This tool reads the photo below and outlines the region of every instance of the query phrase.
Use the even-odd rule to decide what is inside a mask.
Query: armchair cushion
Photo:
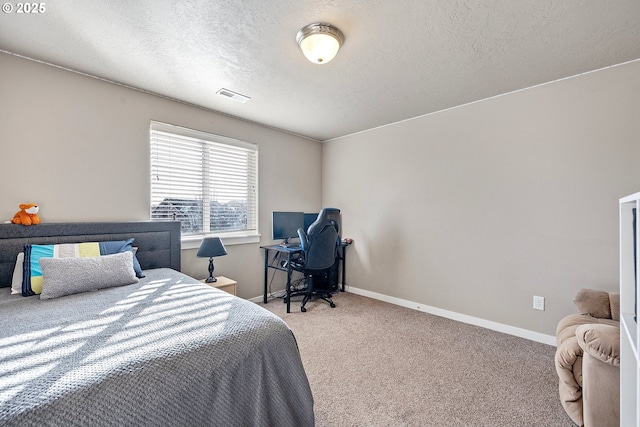
[[[579,313],[589,315],[598,318],[611,318],[611,311],[610,306],[609,293],[604,291],[589,289],[581,289],[577,294],[574,301]]]

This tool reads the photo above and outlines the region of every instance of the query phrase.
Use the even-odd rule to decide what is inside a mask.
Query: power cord
[[[286,296],[286,288],[285,290],[273,292],[272,287],[273,283],[277,270],[274,268],[268,285],[268,294],[271,299],[284,299]],[[305,290],[305,277],[303,276],[291,281],[291,292],[297,292]],[[275,267],[279,267],[284,268],[281,266],[281,262],[285,261],[283,254],[277,253],[270,259],[270,266]]]

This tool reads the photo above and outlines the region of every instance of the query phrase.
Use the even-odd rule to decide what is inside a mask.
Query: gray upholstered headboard
[[[143,269],[147,269],[167,267],[180,271],[181,265],[181,235],[180,222],[176,221],[156,222],[150,221],[140,222],[99,222],[77,223],[51,223],[28,226],[12,224],[0,224],[0,287],[10,287],[17,254],[23,251],[24,244],[45,244],[90,242],[94,241],[135,239],[133,245],[138,248],[137,257]]]

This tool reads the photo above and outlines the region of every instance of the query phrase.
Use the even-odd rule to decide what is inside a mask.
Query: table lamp
[[[211,283],[216,282],[217,279],[213,276],[214,267],[213,260],[214,257],[227,255],[227,252],[220,238],[218,237],[207,237],[203,239],[196,256],[199,257],[209,258],[209,277],[206,279],[206,283]]]

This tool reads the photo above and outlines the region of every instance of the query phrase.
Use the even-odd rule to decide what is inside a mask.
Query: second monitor
[[[306,231],[312,223],[316,221],[319,213],[290,212],[280,211],[272,211],[272,222],[273,240],[282,240],[286,245],[290,239],[298,238],[297,230],[301,228]],[[340,218],[339,214],[340,210],[332,208],[331,213],[334,217],[332,217],[340,227]]]
[[[315,222],[318,216],[318,213],[304,213],[304,224],[303,228],[306,232],[307,231],[310,225],[314,222]]]

